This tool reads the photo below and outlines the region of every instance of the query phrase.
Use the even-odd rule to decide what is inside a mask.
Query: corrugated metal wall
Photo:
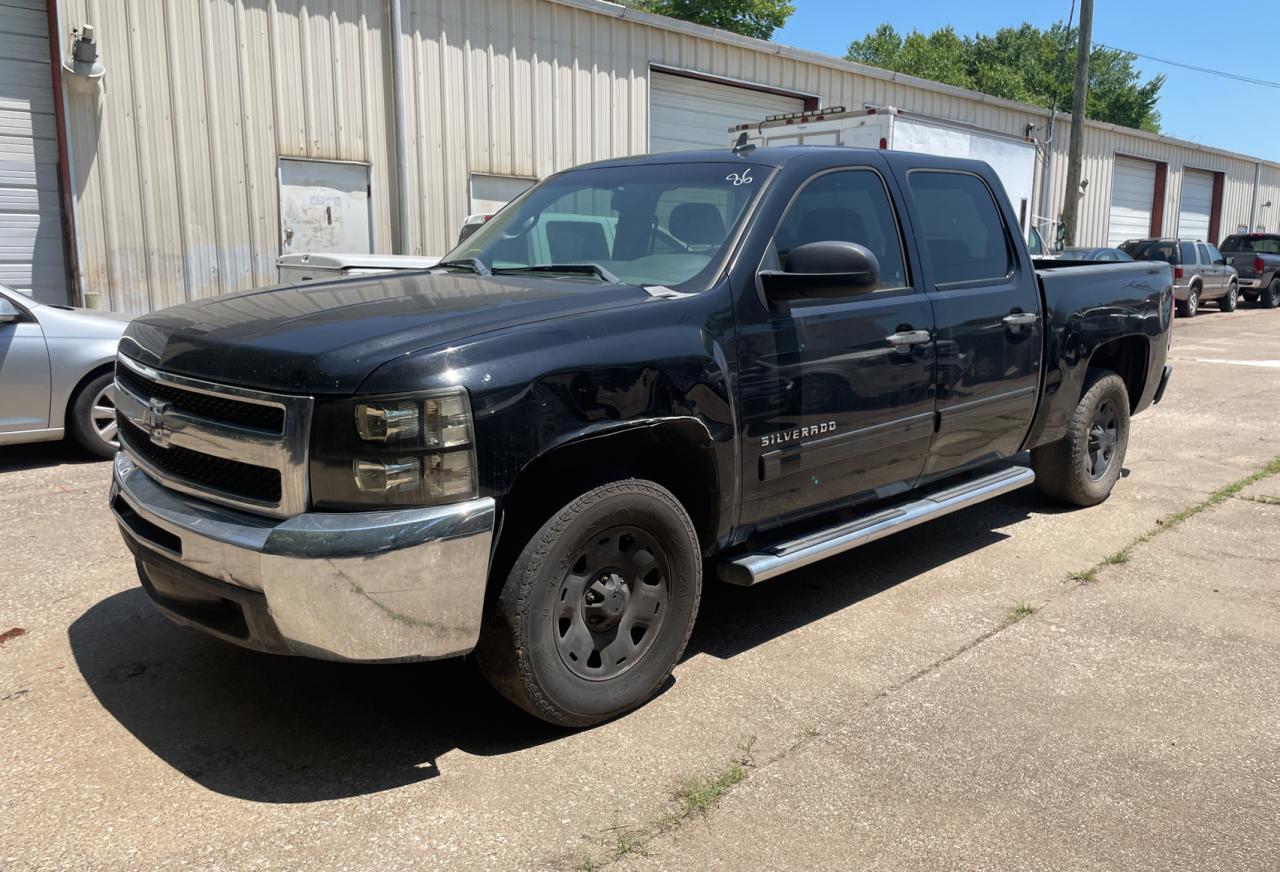
[[[72,182],[77,204],[77,260],[81,288],[103,306],[134,312],[274,281],[279,229],[276,166],[279,155],[352,160],[373,165],[374,251],[392,252],[395,208],[389,38],[384,0],[62,0],[63,29],[84,21],[97,25],[107,76],[100,95],[68,95]],[[596,0],[403,0],[400,42],[405,52],[413,254],[440,254],[448,249],[469,209],[470,173],[541,177],[574,164],[645,151],[648,146],[648,79],[651,62],[818,96],[825,105],[888,105],[1021,136],[1029,123],[1044,124],[1043,111],[851,67],[836,59],[655,19]],[[1176,229],[1181,166],[1226,171],[1223,232],[1248,221],[1256,162],[1091,125],[1084,174],[1091,182],[1084,198],[1080,242],[1106,240],[1111,164],[1117,152],[1169,162],[1165,231]],[[1280,167],[1264,166],[1261,221],[1274,230],[1280,210]],[[1062,118],[1056,140],[1052,207],[1037,212],[1056,216],[1065,184],[1067,119]]]
[[[274,283],[279,242],[276,166],[279,155],[360,161],[373,164],[374,200],[380,204],[374,242],[385,251],[390,244],[388,117],[390,113],[385,76],[382,3],[340,0],[62,0],[60,12],[64,30],[83,22],[95,24],[107,74],[99,91],[87,94],[68,89],[71,176],[78,218],[76,249],[80,286],[91,304],[136,313],[214,294]]]

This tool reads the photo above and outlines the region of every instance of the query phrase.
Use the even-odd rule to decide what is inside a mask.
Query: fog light
[[[360,491],[381,493],[417,489],[422,481],[421,466],[418,458],[402,458],[388,461],[370,460],[356,460],[353,464],[354,474],[357,487]]]
[[[412,401],[400,401],[398,402],[357,404],[355,408],[356,428],[362,439],[368,441],[387,442],[410,441],[416,442],[420,429],[420,416],[418,404]]]
[[[427,399],[424,404],[424,446],[431,448],[449,448],[467,444],[470,440],[470,410],[464,394],[458,393]]]
[[[467,451],[431,455],[424,458],[426,490],[429,495],[435,497],[450,497],[473,494],[475,487],[475,479],[471,453]]]

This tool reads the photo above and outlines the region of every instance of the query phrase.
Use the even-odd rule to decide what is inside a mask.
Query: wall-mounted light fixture
[[[71,29],[72,46],[70,55],[64,59],[62,66],[67,79],[75,89],[84,92],[96,91],[105,74],[105,68],[98,58],[98,48],[94,34],[94,26],[85,24],[80,27]]]

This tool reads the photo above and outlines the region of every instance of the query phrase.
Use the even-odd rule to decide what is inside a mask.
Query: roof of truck
[[[736,151],[730,147],[639,155],[605,160],[581,165],[570,169],[618,167],[641,165],[741,162],[776,167],[798,162],[813,165],[829,164],[835,166],[843,166],[860,161],[872,161],[871,154],[887,160],[915,163],[925,162],[932,166],[973,169],[987,164],[979,161],[909,152],[840,146],[787,145],[776,147],[757,147]],[[851,153],[863,155],[860,159],[851,157]]]

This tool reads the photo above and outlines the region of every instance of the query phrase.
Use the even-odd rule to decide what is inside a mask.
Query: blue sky
[[[1274,33],[1274,7],[1265,0],[1254,0],[1217,7],[1189,0],[1166,0],[1158,4],[1101,0],[1095,4],[1093,41],[1120,48],[1272,81],[1280,80],[1277,49],[1259,41],[1255,53],[1237,51],[1251,18]],[[1071,0],[1051,0],[1047,3],[1013,2],[1009,0],[958,3],[953,0],[912,0],[904,5],[859,3],[854,0],[792,0],[797,10],[786,26],[773,35],[778,42],[843,57],[850,41],[860,38],[886,20],[905,34],[914,28],[926,33],[950,23],[961,34],[987,33],[1027,21],[1044,28],[1068,15]],[[1163,72],[1167,78],[1158,106],[1164,134],[1273,160],[1280,160],[1280,122],[1276,122],[1276,107],[1280,105],[1280,89],[1248,84],[1164,65],[1141,58],[1135,63],[1145,79]],[[1219,47],[1197,56],[1192,48],[1196,44]]]

